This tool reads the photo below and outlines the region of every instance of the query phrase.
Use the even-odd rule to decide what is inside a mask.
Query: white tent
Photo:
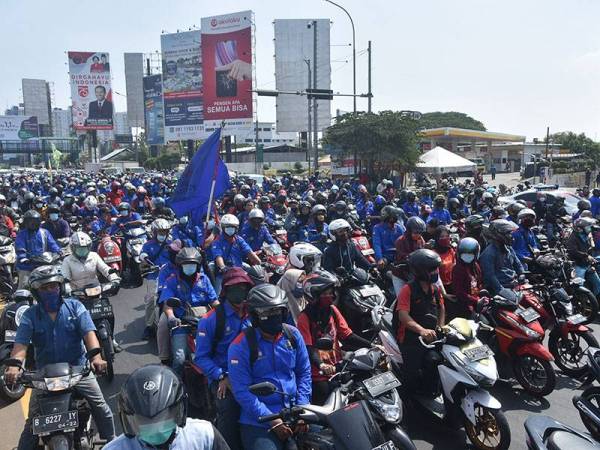
[[[421,155],[420,160],[417,164],[417,168],[421,171],[426,172],[431,172],[436,174],[449,173],[454,173],[460,171],[466,171],[475,168],[476,164],[469,160],[447,150],[438,146]]]

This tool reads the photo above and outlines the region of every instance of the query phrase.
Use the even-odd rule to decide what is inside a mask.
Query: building
[[[129,128],[140,127],[144,127],[144,108],[143,87],[144,65],[144,57],[143,53],[124,53],[125,78],[127,99],[127,115]]]
[[[37,117],[40,130],[40,136],[52,136],[52,122],[51,91],[49,83],[44,80],[36,79],[22,79],[22,87],[24,106],[24,111],[25,115]]]
[[[128,112],[114,112],[114,127],[113,131],[115,135],[131,135],[131,129],[128,122]]]
[[[277,132],[274,122],[258,122],[258,144],[269,145],[284,145],[297,146],[299,141],[297,132]],[[241,145],[256,144],[256,124],[255,127],[250,131],[240,133],[235,135],[235,143],[239,146]]]
[[[53,137],[57,138],[70,137],[72,130],[72,115],[71,106],[67,109],[55,108],[52,111],[52,123]]]
[[[25,115],[24,106],[23,102],[18,105],[15,105],[5,110],[5,115],[10,116]]]

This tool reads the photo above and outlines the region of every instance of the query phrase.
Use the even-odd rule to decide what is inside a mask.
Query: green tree
[[[600,143],[594,141],[583,133],[577,134],[568,130],[567,132],[561,132],[550,135],[550,141],[555,144],[559,144],[562,149],[567,149],[573,153],[579,153],[592,160],[595,166],[600,165]]]
[[[466,114],[452,111],[453,112],[431,112],[423,114],[420,120],[420,126],[424,129],[438,128],[451,127],[483,131],[487,131],[483,123],[473,118]]]
[[[323,142],[341,150],[346,156],[353,156],[355,152],[361,160],[368,160],[368,171],[372,174],[375,161],[393,161],[399,163],[402,171],[407,172],[414,168],[419,159],[420,153],[418,149],[419,122],[407,117],[403,117],[399,112],[383,111],[379,113],[348,113],[336,119],[336,123],[327,129]]]

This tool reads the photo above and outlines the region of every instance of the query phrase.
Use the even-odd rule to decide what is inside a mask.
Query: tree
[[[600,144],[594,141],[583,133],[577,134],[568,130],[567,132],[561,132],[550,135],[550,141],[559,145],[563,149],[567,149],[573,153],[579,153],[584,155],[588,158],[592,160],[595,166],[600,165]]]
[[[341,150],[345,155],[352,156],[356,153],[360,159],[368,161],[369,172],[373,173],[374,161],[393,161],[398,163],[403,171],[409,171],[414,168],[419,159],[420,153],[417,146],[419,122],[407,117],[403,117],[399,112],[383,111],[379,113],[349,113],[337,118],[336,123],[327,129],[323,142]]]
[[[422,115],[420,121],[420,125],[423,129],[438,128],[451,127],[483,131],[487,131],[483,123],[473,118],[466,114],[458,112],[430,112]]]

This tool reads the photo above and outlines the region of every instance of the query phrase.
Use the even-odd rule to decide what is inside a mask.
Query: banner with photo
[[[36,116],[0,116],[0,141],[25,141],[30,139],[39,137],[38,120]]]
[[[164,144],[164,114],[162,90],[162,78],[160,74],[143,77],[143,86],[145,113],[145,128],[146,140],[149,145],[160,145]]]
[[[204,136],[203,129],[203,107],[202,88],[203,83],[201,54],[200,47],[202,33],[198,30],[185,32],[161,35],[162,63],[162,87],[164,103],[164,141],[172,141],[194,139],[200,139]]]
[[[68,52],[69,70],[71,88],[73,123],[74,130],[112,130],[114,109],[112,99],[109,53],[105,52]]]
[[[201,18],[204,97],[204,125],[207,133],[225,122],[224,134],[231,134],[235,131],[244,131],[252,128],[253,107],[252,102],[253,96],[251,91],[253,82],[252,53],[252,11],[243,11],[238,13]]]

